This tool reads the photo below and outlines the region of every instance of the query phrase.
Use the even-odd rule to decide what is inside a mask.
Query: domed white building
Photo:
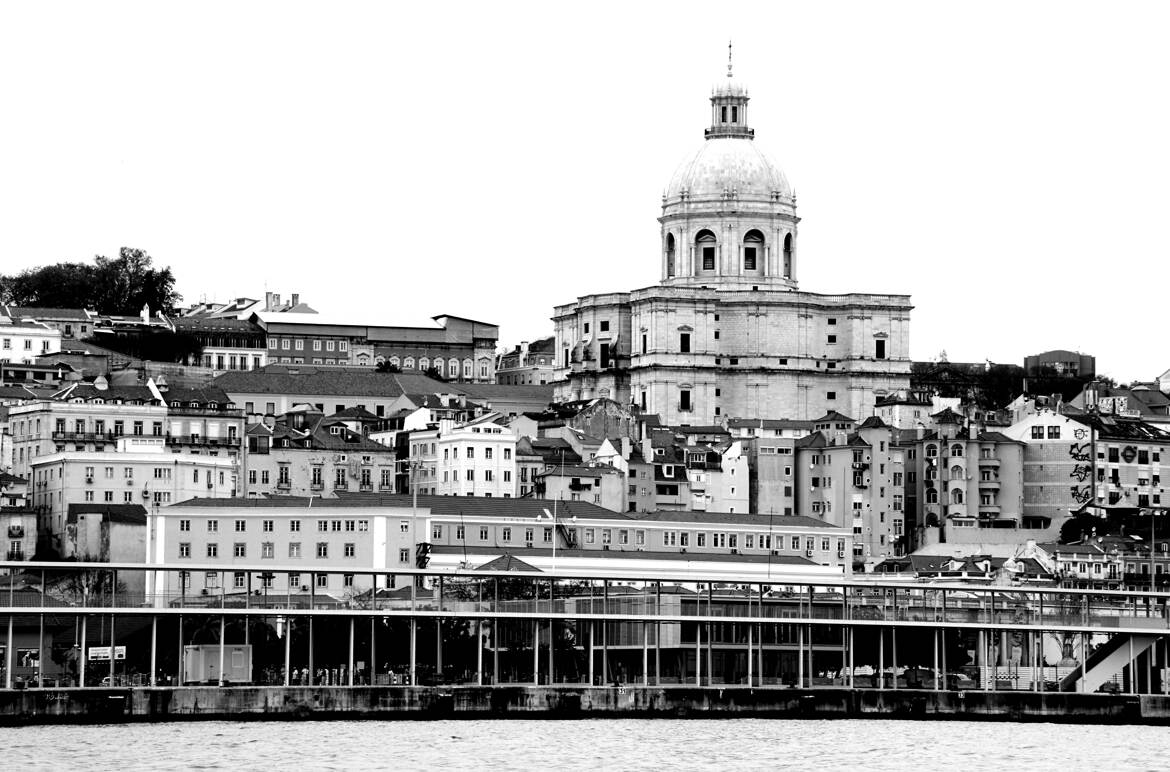
[[[667,425],[720,423],[728,417],[814,419],[832,409],[858,419],[872,414],[877,398],[909,387],[909,295],[822,295],[798,291],[797,200],[782,169],[754,142],[754,130],[748,126],[748,93],[732,81],[730,63],[727,82],[716,88],[711,95],[711,123],[702,146],[678,167],[662,195],[660,284],[631,292],[591,295],[555,309],[557,400],[607,397],[659,415]]]

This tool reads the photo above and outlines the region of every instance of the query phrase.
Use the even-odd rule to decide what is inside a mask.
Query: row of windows
[[[0,347],[4,350],[12,350],[13,346],[13,339],[5,337],[0,343]],[[34,347],[32,339],[23,339],[23,350],[28,351],[32,351]],[[50,340],[41,340],[41,349],[42,353],[47,353],[50,349]]]
[[[301,338],[275,337],[268,337],[268,348],[272,350],[290,350],[303,351],[305,347],[305,339]],[[321,351],[323,346],[325,351],[331,351],[348,352],[348,340],[329,340],[311,339],[311,346],[313,351]]]
[[[221,589],[221,572],[205,572],[203,589],[208,590]],[[232,588],[240,590],[248,589],[248,574],[244,572],[232,572]],[[310,580],[318,589],[326,589],[330,587],[330,574],[319,573],[310,575]],[[270,589],[274,587],[275,574],[269,573],[262,573],[255,577],[262,589]],[[308,589],[308,584],[302,584],[301,573],[288,573],[287,578],[288,588],[295,588]],[[343,588],[349,588],[354,586],[355,574],[341,574],[341,584]],[[187,590],[191,589],[191,579],[190,572],[182,572],[181,576],[183,588]]]
[[[369,520],[364,519],[332,520],[316,520],[318,532],[327,532],[331,530],[335,532],[365,532],[369,530]],[[262,532],[270,533],[275,531],[275,520],[269,519],[260,520]],[[248,519],[234,519],[234,532],[246,532],[248,528]],[[302,532],[302,521],[298,519],[289,519],[288,524],[288,532]],[[219,519],[210,519],[206,521],[206,532],[214,533],[219,531]],[[190,532],[192,528],[192,519],[179,519],[179,528],[180,532]]]
[[[172,493],[165,491],[153,491],[153,502],[159,504],[169,504],[172,500]],[[84,502],[96,502],[96,493],[93,489],[84,491]],[[123,503],[134,503],[134,491],[123,491],[122,499]],[[103,491],[103,501],[107,503],[111,503],[115,501],[115,491]]]
[[[763,550],[784,549],[784,537],[769,534],[710,532],[662,531],[661,546],[670,547],[727,548],[759,549]],[[643,547],[647,545],[647,531],[642,529],[586,528],[579,529],[585,545],[593,544]],[[535,543],[538,529],[541,543],[552,544],[553,536],[552,527],[515,529],[511,526],[499,526],[499,543],[510,543],[523,532],[523,542],[530,545]],[[442,542],[445,526],[436,523],[432,527],[432,541]],[[478,526],[479,541],[488,542],[491,538],[491,526]],[[453,525],[455,542],[466,539],[466,527]],[[817,537],[803,537],[806,551],[816,549]],[[791,536],[790,549],[801,550],[802,536]],[[829,551],[832,543],[831,537],[820,537],[820,550]],[[575,541],[578,536],[578,528],[568,528],[569,539]],[[837,550],[845,550],[845,539],[838,538]]]
[[[443,460],[446,461],[459,458],[459,445],[452,448],[444,448],[443,455]],[[465,448],[464,458],[469,459],[474,459],[476,448],[470,445]],[[485,447],[483,455],[484,460],[492,460],[494,457],[494,449],[491,447]],[[512,449],[505,447],[503,450],[503,460],[511,460],[512,456]],[[434,453],[434,445],[432,442],[431,447],[431,452]],[[416,455],[418,451],[418,446],[416,446]]]
[[[271,542],[263,542],[261,546],[260,558],[265,559],[275,559],[275,544]],[[319,559],[329,559],[329,542],[318,542],[315,546],[315,557]],[[302,557],[302,542],[289,542],[288,547],[288,558],[298,559]],[[247,545],[243,543],[234,543],[232,547],[232,558],[247,558]],[[192,553],[191,542],[181,542],[178,546],[178,558],[190,558]],[[219,544],[214,542],[205,544],[206,558],[219,558]],[[356,543],[344,543],[342,552],[344,558],[356,558]]]

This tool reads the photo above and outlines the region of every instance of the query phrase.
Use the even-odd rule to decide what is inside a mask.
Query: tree
[[[447,380],[439,369],[433,366],[428,368],[424,372],[425,376],[433,380],[444,382]]]
[[[398,365],[392,364],[387,360],[377,363],[375,371],[379,373],[401,373],[402,371]]]
[[[174,277],[169,267],[160,269],[153,268],[151,257],[144,250],[122,247],[117,258],[96,256],[93,265],[65,262],[25,270],[14,276],[0,276],[0,301],[21,306],[93,309],[102,314],[137,315],[146,304],[154,311],[172,314],[182,297],[174,290]]]

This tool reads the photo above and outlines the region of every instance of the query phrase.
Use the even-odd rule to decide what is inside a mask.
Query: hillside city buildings
[[[662,200],[660,282],[652,287],[585,296],[551,309],[552,335],[500,349],[497,325],[445,313],[418,327],[319,313],[297,295],[198,303],[172,319],[146,308],[137,316],[104,316],[84,309],[0,308],[0,529],[10,561],[41,557],[193,563],[226,567],[189,576],[190,591],[360,592],[343,577],[426,564],[452,570],[492,566],[528,571],[584,570],[607,576],[663,576],[682,571],[727,581],[870,575],[1112,587],[1170,582],[1170,540],[1114,531],[1112,518],[1163,513],[1162,459],[1170,448],[1170,375],[1122,387],[1097,382],[1093,356],[1059,349],[1029,357],[1024,366],[997,370],[990,363],[910,362],[910,297],[897,294],[817,294],[800,289],[797,199],[784,173],[760,148],[748,119],[749,94],[729,77],[713,91],[704,142],[670,177]],[[191,347],[165,363],[116,348],[162,331]],[[306,567],[295,579],[260,577],[230,568],[268,562]]]

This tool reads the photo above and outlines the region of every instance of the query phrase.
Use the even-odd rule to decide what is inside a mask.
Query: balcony
[[[349,485],[348,482],[342,481],[335,481],[333,488],[336,491],[345,491],[349,489]]]
[[[85,442],[112,442],[117,440],[119,435],[116,435],[112,432],[76,432],[54,431],[51,438],[56,441]]]
[[[982,479],[978,482],[978,486],[983,489],[996,490],[1000,489],[1001,485],[1000,481],[997,479],[990,479],[988,480]]]
[[[588,483],[572,482],[568,486],[571,491],[592,491],[592,484]]]
[[[865,471],[869,470],[870,466],[869,462],[852,462],[852,469],[855,471]]]
[[[363,492],[372,492],[374,488],[373,483],[360,483],[359,486],[359,490]]]
[[[981,515],[986,514],[993,514],[998,515],[1001,511],[1001,507],[997,504],[981,504],[978,505],[978,511]]]
[[[324,489],[324,483],[320,481],[315,481],[310,484],[310,490],[316,491],[320,491]]]
[[[278,480],[276,486],[278,490],[291,490],[291,480]]]
[[[23,550],[11,550],[11,549],[6,552],[6,561],[24,561],[26,558]]]
[[[17,539],[24,538],[25,534],[25,528],[21,525],[10,525],[8,528],[8,538],[13,539]]]
[[[226,409],[220,408],[214,409],[208,408],[188,407],[167,407],[167,415],[179,417],[183,416],[198,417],[227,418],[238,418],[242,420],[245,412],[241,409]]]
[[[998,468],[1001,463],[999,459],[994,457],[980,457],[977,463],[981,466],[985,466]]]
[[[201,435],[180,435],[166,434],[165,439],[167,445],[176,446],[219,447],[239,449],[241,444],[239,438],[208,437]]]

